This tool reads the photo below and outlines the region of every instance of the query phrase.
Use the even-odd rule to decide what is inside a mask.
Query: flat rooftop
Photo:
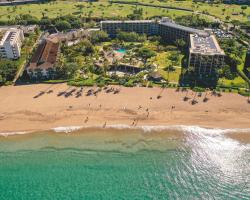
[[[161,25],[165,26],[170,27],[181,30],[191,33],[203,34],[207,34],[206,33],[205,31],[193,28],[180,25],[170,21],[166,21],[162,20],[158,23]]]
[[[9,31],[8,37],[7,35],[6,41],[12,41],[16,35],[16,32],[12,31],[10,33]]]
[[[191,34],[190,37],[190,44],[191,44],[190,48],[190,52],[193,53],[197,53],[209,55],[214,55],[216,54],[221,55],[225,55],[224,51],[221,49],[214,35],[209,35],[207,36],[195,34]]]
[[[174,22],[168,19],[164,19],[159,22],[158,22],[155,20],[113,20],[101,21],[101,24],[113,24],[130,23],[128,24],[135,23],[156,23],[165,26],[170,27],[181,30],[191,33],[204,34],[206,34],[206,32],[202,30],[192,28],[184,26],[177,24]]]

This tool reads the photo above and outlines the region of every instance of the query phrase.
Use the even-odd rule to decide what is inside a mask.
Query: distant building
[[[12,28],[7,30],[2,30],[0,33],[0,58],[13,59],[18,59],[21,55],[21,49],[22,43],[24,39],[23,31],[19,29]]]
[[[54,75],[55,71],[55,66],[59,52],[60,43],[59,42],[57,38],[52,38],[54,39],[47,39],[42,41],[39,45],[31,60],[29,65],[26,70],[27,70],[28,75],[32,78],[49,78]]]
[[[101,21],[101,29],[106,32],[112,37],[116,36],[116,35],[120,29],[120,31],[129,32],[135,32],[141,34],[154,35],[158,34],[158,25],[155,20],[126,20],[124,21]]]
[[[220,47],[214,35],[208,35],[210,36],[205,35],[191,34],[190,37],[189,61],[188,65],[190,67],[188,68],[193,68],[194,72],[195,72],[201,76],[206,75],[210,75],[214,73],[216,68],[219,68],[224,65],[224,60],[225,54],[224,52]]]
[[[10,29],[18,29],[22,30],[24,35],[27,34],[34,33],[38,26],[36,25],[2,25],[4,26],[0,26],[0,32],[2,31],[6,31]]]
[[[250,5],[250,1],[248,0],[222,0],[222,3],[229,4],[243,4]],[[192,0],[195,2],[199,2],[214,3],[218,3],[218,1],[214,0]]]
[[[0,6],[13,5],[19,5],[32,3],[36,3],[43,2],[43,0],[14,0],[10,1],[6,0],[0,0]]]
[[[250,1],[248,0],[223,0],[223,3],[230,4],[243,4],[250,5]]]
[[[88,30],[84,29],[74,29],[70,30],[66,32],[60,32],[49,35],[48,38],[53,39],[53,38],[57,38],[60,42],[65,42],[67,44],[73,41],[78,41],[76,40],[80,41],[80,39],[86,37],[90,35],[90,32]]]

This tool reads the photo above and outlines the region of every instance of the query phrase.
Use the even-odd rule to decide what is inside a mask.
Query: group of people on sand
[[[134,118],[136,119],[133,119],[131,126],[137,126],[138,122],[139,122],[139,118]],[[108,93],[110,92],[114,92],[117,90],[113,88],[106,88],[105,87],[106,93],[108,89],[109,90]],[[149,113],[149,108],[145,108],[146,116],[148,118],[149,118],[150,112]],[[171,115],[174,109],[175,109],[175,105],[172,105],[170,109]],[[84,121],[84,123],[87,123],[89,121],[89,117],[87,116]],[[143,108],[142,104],[141,106],[140,104],[138,107],[138,110],[142,110]],[[107,122],[105,121],[102,127],[105,128],[106,128],[107,124]],[[99,104],[98,108],[99,107],[100,110],[102,108],[102,104]],[[91,106],[90,102],[88,105],[89,109]],[[123,110],[125,110],[128,108],[124,107],[123,106]],[[149,98],[152,99],[152,97]],[[120,90],[119,91],[120,93]]]

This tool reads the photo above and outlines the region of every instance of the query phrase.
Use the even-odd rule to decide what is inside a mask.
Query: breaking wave
[[[85,126],[64,126],[56,127],[49,130],[58,133],[72,133],[76,131],[87,129],[107,130],[111,129],[122,130],[140,130],[146,133],[155,132],[161,132],[165,131],[170,130],[182,131],[187,134],[195,134],[216,135],[222,135],[228,133],[240,132],[243,133],[250,133],[250,128],[243,129],[237,128],[228,129],[216,128],[208,128],[192,125],[194,126],[182,125],[153,125],[133,126],[122,124],[119,124],[115,125],[106,125],[105,128],[102,126],[91,126],[93,125]],[[21,135],[31,133],[30,131],[18,131],[16,132],[0,132],[0,136],[5,136],[5,137],[13,135]]]
[[[20,131],[16,132],[0,132],[0,136],[4,136],[5,137],[13,135],[21,135],[29,133],[30,132],[23,131]]]

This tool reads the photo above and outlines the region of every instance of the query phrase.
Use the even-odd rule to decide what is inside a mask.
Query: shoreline
[[[124,137],[128,138],[133,139],[140,137],[160,138],[164,140],[181,140],[185,138],[194,137],[208,137],[223,138],[227,140],[230,139],[237,142],[242,145],[250,145],[250,128],[246,128],[242,129],[238,128],[233,128],[227,129],[211,127],[189,126],[184,125],[162,126],[147,126],[149,125],[135,127],[127,125],[118,124],[116,125],[110,125],[106,127],[98,126],[77,126],[57,127],[50,129],[44,130],[12,132],[0,132],[0,140],[5,138],[18,139],[26,140],[33,136],[36,136],[40,134],[45,135],[56,136],[68,136],[70,135],[74,137],[82,135],[84,137],[91,137],[91,139],[97,138],[102,139],[106,141],[107,138],[117,138]]]
[[[96,91],[99,89],[94,87],[90,88],[84,87],[80,95],[80,88],[73,87],[63,84],[43,84],[16,86],[6,86],[0,88],[0,133],[5,132],[11,132],[30,131],[35,132],[45,130],[49,130],[58,127],[80,126],[83,127],[102,127],[119,125],[135,127],[142,126],[197,126],[209,128],[219,128],[224,129],[239,128],[241,129],[250,128],[250,104],[247,103],[247,98],[237,94],[223,93],[221,97],[216,97],[208,93],[207,96],[209,100],[205,103],[202,101],[205,95],[203,92],[202,97],[195,96],[195,93],[191,91],[185,92],[176,92],[175,89],[149,88],[133,87],[135,88],[128,88],[116,86],[108,86],[119,90],[119,94],[109,93],[103,90],[94,95],[87,96],[88,90]],[[197,101],[197,104],[191,106],[191,101],[194,97]],[[187,101],[182,100],[186,95],[190,99]]]

